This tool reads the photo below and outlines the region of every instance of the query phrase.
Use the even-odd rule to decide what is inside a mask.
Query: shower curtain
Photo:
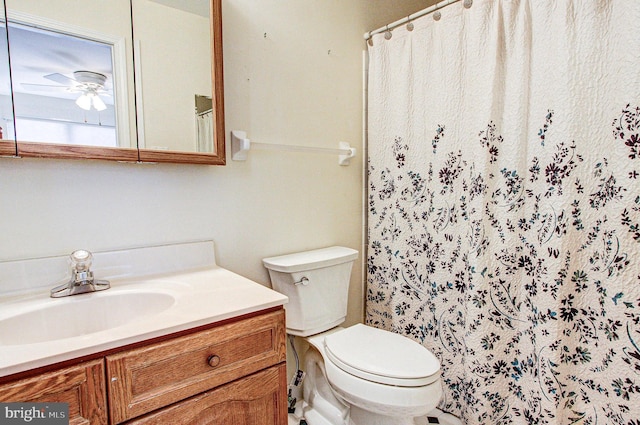
[[[197,152],[202,153],[210,153],[214,152],[213,147],[213,111],[211,110],[204,113],[196,114],[196,128]]]
[[[640,26],[639,0],[475,0],[467,10],[461,2],[442,9],[438,21],[431,14],[413,22],[415,28],[397,27],[388,41],[383,34],[375,35],[369,48],[368,101],[368,184],[367,323],[411,337],[432,351],[441,360],[444,395],[439,407],[461,417],[466,424],[611,424],[640,425]]]

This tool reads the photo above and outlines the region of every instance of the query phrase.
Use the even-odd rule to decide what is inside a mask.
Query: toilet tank
[[[289,302],[285,305],[287,332],[294,335],[305,336],[313,335],[335,327],[344,322],[347,311],[347,304],[350,276],[353,263],[358,257],[358,251],[344,247],[335,246],[326,248],[296,253],[263,259],[264,266],[268,269],[273,289],[289,297]]]

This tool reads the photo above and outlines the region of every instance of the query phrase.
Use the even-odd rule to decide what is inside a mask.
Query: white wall
[[[171,165],[146,165],[88,161],[0,158],[0,260],[66,254],[75,249],[104,250],[161,243],[206,239],[216,240],[218,264],[268,286],[268,275],[260,263],[263,257],[337,244],[362,250],[362,69],[363,33],[426,6],[430,2],[410,0],[224,0],[224,45],[227,130],[242,129],[255,141],[337,147],[338,141],[347,141],[358,148],[358,155],[349,167],[338,167],[336,156],[255,151],[246,162],[229,161],[226,167]],[[353,272],[348,323],[362,320],[362,268],[358,262]]]

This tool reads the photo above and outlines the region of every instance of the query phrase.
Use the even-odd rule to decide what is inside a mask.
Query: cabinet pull
[[[207,360],[209,366],[213,367],[217,367],[219,365],[220,361],[220,357],[216,355],[210,355]]]

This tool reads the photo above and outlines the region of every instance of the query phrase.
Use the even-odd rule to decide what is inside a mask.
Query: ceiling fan
[[[75,71],[72,78],[59,73],[48,74],[42,77],[62,85],[55,85],[33,84],[23,83],[22,85],[28,87],[54,89],[62,89],[72,93],[80,93],[75,103],[81,108],[88,111],[92,107],[98,111],[106,110],[106,106],[100,95],[109,96],[108,91],[104,88],[107,77],[103,74],[91,71]]]

